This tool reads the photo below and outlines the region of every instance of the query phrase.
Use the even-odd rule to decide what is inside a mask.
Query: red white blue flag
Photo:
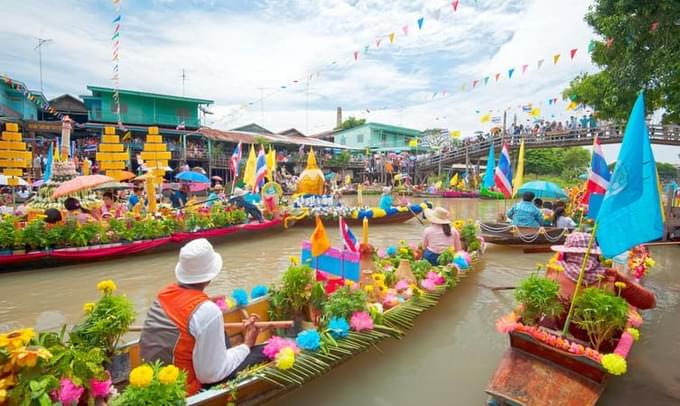
[[[610,182],[611,176],[606,160],[603,154],[602,148],[598,137],[595,136],[592,155],[590,172],[585,193],[581,202],[583,204],[588,204],[591,194],[595,193],[604,195],[606,192]]]
[[[512,194],[512,171],[510,158],[507,145],[504,142],[497,166],[495,170],[494,177],[496,187],[505,197],[507,199],[511,198]]]
[[[240,141],[235,148],[232,154],[230,162],[231,169],[234,177],[235,178],[237,177],[241,159],[242,159],[242,144]]]
[[[344,249],[355,253],[359,253],[359,246],[358,242],[356,238],[349,228],[343,217],[339,215],[339,221],[340,235],[344,245]]]
[[[256,164],[256,170],[255,193],[259,192],[261,187],[265,184],[266,170],[266,159],[264,151],[264,148],[261,148],[258,153]]]

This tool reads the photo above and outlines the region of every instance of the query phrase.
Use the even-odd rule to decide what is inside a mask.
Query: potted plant
[[[353,313],[366,310],[367,297],[365,293],[362,289],[353,289],[349,286],[343,286],[330,295],[324,305],[323,311],[324,311],[323,315],[326,320],[330,320],[336,318],[341,318],[347,320],[349,320]]]
[[[0,255],[11,255],[13,246],[15,241],[15,228],[13,222],[7,219],[0,221]]]
[[[312,269],[307,265],[300,265],[296,263],[291,263],[282,278],[281,286],[270,289],[271,307],[270,311],[272,319],[279,320],[293,319],[295,323],[293,331],[287,332],[297,334],[301,329],[302,321],[305,320],[304,310],[309,302],[312,292],[312,287],[314,282],[314,274]]]
[[[624,329],[628,318],[628,304],[624,299],[600,288],[594,287],[585,289],[574,301],[573,320],[574,324],[587,333],[590,342],[593,348],[599,351],[602,344],[608,344],[613,347],[613,340],[616,335]]]
[[[534,325],[546,318],[553,318],[558,316],[563,312],[564,308],[559,299],[559,285],[556,281],[534,274],[533,274],[521,282],[515,292],[515,299],[520,303],[522,308],[521,313],[522,321],[528,325]]]
[[[132,370],[129,375],[129,384],[120,395],[112,399],[111,405],[116,406],[136,405],[143,406],[166,405],[176,405],[185,404],[186,390],[186,373],[173,365],[162,366],[158,360],[152,364],[144,364]]]
[[[28,248],[30,250],[38,250],[46,248],[48,244],[46,224],[43,220],[36,219],[27,223],[25,227],[21,231],[24,243]]]
[[[129,358],[123,354],[119,354],[117,349],[119,340],[128,330],[135,318],[134,304],[125,296],[113,294],[116,289],[115,283],[109,279],[98,283],[97,288],[102,294],[101,298],[95,303],[85,304],[86,315],[85,319],[74,327],[69,337],[74,344],[91,348],[102,348],[106,357],[110,360],[107,364],[113,383],[118,383],[124,380],[129,366]]]

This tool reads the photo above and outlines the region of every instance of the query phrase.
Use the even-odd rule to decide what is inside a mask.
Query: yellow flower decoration
[[[103,280],[105,281],[100,281],[97,285],[97,289],[104,294],[109,294],[113,293],[116,289],[116,284],[112,281],[114,280]]]
[[[170,384],[175,383],[179,375],[179,370],[176,366],[172,365],[168,365],[160,369],[158,376],[159,381],[163,384]]]
[[[281,349],[277,355],[275,360],[277,368],[284,370],[289,369],[294,366],[295,360],[295,354],[293,350],[289,347],[284,347],[286,348]]]
[[[289,257],[291,265],[296,266],[299,264],[299,261],[297,257],[295,256],[291,256]]]
[[[402,254],[407,255],[409,252],[408,248],[403,247],[399,249],[400,254]]]
[[[38,359],[42,359],[46,360],[50,359],[52,355],[49,351],[42,347],[23,347],[14,351],[10,354],[10,358],[14,364],[20,367],[34,367],[37,363]]]
[[[129,381],[131,385],[135,387],[142,388],[150,385],[153,379],[154,372],[152,367],[148,365],[142,365],[135,368],[130,372],[129,377]]]
[[[352,280],[346,279],[345,279],[344,284],[346,286],[351,287],[355,284],[354,283]]]
[[[627,373],[627,363],[625,359],[621,355],[613,353],[602,355],[601,363],[603,367],[607,370],[607,372],[613,375],[621,375]]]
[[[373,292],[374,290],[374,286],[372,285],[368,285],[364,287],[365,292],[369,294]]]
[[[14,386],[16,385],[16,376],[14,375],[10,375],[2,379],[0,379],[0,389],[9,389]],[[2,401],[0,398],[0,402]]]
[[[633,327],[631,327],[626,330],[632,337],[634,341],[638,341],[640,337],[640,333],[638,329]]]
[[[626,284],[625,282],[618,281],[614,283],[615,287],[619,289],[625,289],[627,285]]]
[[[13,331],[7,334],[0,334],[0,348],[7,348],[11,350],[17,349],[24,346],[29,343],[32,338],[35,337],[35,333],[33,329],[30,328],[26,329],[22,329]]]
[[[464,226],[465,226],[465,222],[462,220],[455,220],[453,224],[455,228],[459,231],[461,231]]]
[[[400,245],[404,246],[405,244],[406,246],[406,241],[402,239],[402,240],[399,241]]]
[[[654,267],[656,263],[655,260],[650,257],[648,257],[645,259],[645,263],[646,267]]]
[[[536,268],[537,270],[541,270],[543,268],[543,264],[539,263],[536,263]]]
[[[8,393],[6,389],[0,389],[0,404],[4,404],[8,397]]]
[[[84,303],[83,306],[83,312],[87,314],[91,313],[94,309],[96,304],[94,302],[90,302],[88,303]]]

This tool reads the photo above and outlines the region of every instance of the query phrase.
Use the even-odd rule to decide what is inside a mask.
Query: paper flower
[[[409,281],[403,279],[399,281],[398,281],[394,287],[397,291],[399,291],[404,290],[409,288]]]
[[[625,330],[630,334],[634,341],[638,341],[640,337],[640,333],[638,329],[633,327],[631,327]]]
[[[91,379],[89,383],[90,390],[90,394],[95,398],[105,398],[109,395],[111,388],[112,383],[109,375],[109,378],[105,380],[101,380]]]
[[[397,251],[397,248],[394,246],[389,246],[385,251],[387,255],[388,256],[392,256],[396,255]]]
[[[335,338],[343,338],[347,336],[349,331],[350,326],[344,318],[334,317],[336,318],[331,319],[328,325],[328,329],[331,335]]]
[[[66,406],[70,406],[78,403],[84,391],[84,387],[74,384],[71,380],[67,378],[63,378],[60,382],[59,388],[56,392],[56,398],[60,401],[62,405]]]
[[[433,271],[429,271],[426,276],[426,279],[428,279],[432,280],[435,284],[436,285],[443,285],[445,282],[445,278],[441,275]]]
[[[382,248],[381,248],[377,250],[377,253],[378,257],[383,258],[387,255],[386,252],[386,250]]]
[[[353,330],[358,332],[366,330],[373,330],[373,321],[369,313],[365,311],[360,312],[354,312],[351,317],[350,321],[350,325]]]
[[[97,289],[104,294],[109,294],[113,293],[116,289],[116,284],[112,281],[114,280],[103,280],[105,281],[100,281],[97,285]]]
[[[429,279],[422,279],[420,283],[422,288],[423,288],[428,291],[434,291],[436,288],[435,282],[433,280]]]
[[[299,351],[295,342],[289,339],[276,336],[272,336],[268,341],[262,351],[264,355],[273,360],[279,352],[284,348],[290,348],[292,351],[297,352]]]
[[[284,370],[289,369],[294,366],[295,360],[295,353],[291,348],[287,347],[286,348],[282,348],[280,352],[276,356],[275,360],[277,368]]]
[[[299,347],[305,350],[312,351],[317,351],[320,347],[320,337],[319,333],[315,330],[304,330],[297,335],[296,342]]]
[[[469,268],[469,264],[463,256],[457,253],[454,257],[453,263],[457,266],[462,270],[465,270]]]
[[[374,290],[374,286],[372,285],[368,285],[364,287],[364,291],[368,294],[374,293],[373,292]]]
[[[179,375],[179,370],[176,366],[172,365],[167,365],[160,369],[158,376],[159,381],[163,384],[170,384],[175,383]]]
[[[625,359],[618,354],[612,353],[610,354],[606,354],[602,356],[601,361],[602,366],[607,370],[607,372],[613,375],[621,375],[627,373],[627,363]]]
[[[135,387],[142,388],[150,385],[153,379],[154,372],[151,366],[145,364],[135,368],[130,372],[129,377],[129,381],[131,385]]]
[[[268,289],[266,286],[262,285],[256,285],[251,291],[251,299],[253,300],[264,296],[268,294]]]
[[[244,289],[238,288],[233,291],[231,296],[234,299],[237,306],[246,306],[248,303],[248,295],[246,291]]]
[[[513,312],[507,315],[500,318],[496,321],[496,328],[499,333],[505,334],[516,330],[518,326],[517,317]]]

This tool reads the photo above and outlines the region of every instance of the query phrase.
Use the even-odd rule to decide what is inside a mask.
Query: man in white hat
[[[187,372],[187,391],[189,395],[194,394],[204,385],[218,383],[233,376],[238,371],[250,365],[264,361],[261,351],[251,351],[256,341],[259,331],[254,325],[257,316],[251,316],[245,326],[243,343],[231,348],[225,336],[223,314],[219,307],[209,299],[204,290],[220,272],[223,264],[221,257],[206,239],[197,239],[188,243],[181,249],[175,271],[177,282],[163,289],[158,295],[148,312],[140,338],[141,356],[146,363],[160,360],[165,364],[173,364]]]
[[[229,200],[229,202],[235,205],[239,208],[243,209],[260,223],[264,223],[264,219],[262,213],[258,207],[254,204],[246,200],[245,197],[247,193],[246,191],[238,187],[234,189],[232,197]]]
[[[379,207],[384,210],[386,211],[392,208],[394,204],[393,203],[392,191],[391,187],[385,185],[382,189],[382,194],[379,203]]]

